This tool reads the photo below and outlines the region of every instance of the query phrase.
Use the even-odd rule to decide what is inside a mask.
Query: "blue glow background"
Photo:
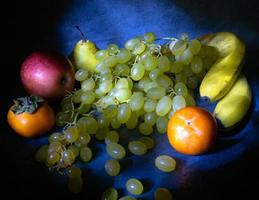
[[[42,144],[46,142],[46,136],[32,140],[26,140],[13,133],[7,125],[5,118],[7,110],[14,98],[25,94],[19,79],[19,67],[24,58],[32,51],[44,49],[58,50],[65,55],[69,54],[75,44],[80,38],[79,33],[73,26],[78,24],[88,39],[94,41],[99,48],[104,48],[110,43],[115,43],[122,46],[126,40],[140,34],[150,31],[155,32],[158,37],[171,36],[176,36],[185,31],[192,38],[211,32],[231,31],[243,38],[247,45],[246,63],[244,67],[244,71],[253,90],[253,104],[244,122],[235,130],[227,135],[222,134],[218,137],[215,147],[212,151],[200,156],[185,156],[174,151],[169,145],[165,135],[153,134],[157,141],[156,148],[144,157],[136,157],[128,153],[127,158],[121,161],[123,169],[120,175],[114,178],[107,176],[104,172],[103,165],[108,158],[102,144],[97,142],[91,146],[95,153],[92,161],[88,164],[81,164],[84,169],[84,192],[77,197],[81,199],[99,199],[103,190],[109,186],[113,186],[119,189],[120,196],[127,193],[124,186],[127,179],[131,177],[136,177],[143,181],[146,190],[138,199],[152,199],[152,195],[156,187],[166,187],[171,190],[176,199],[225,199],[229,198],[242,199],[259,198],[259,193],[256,188],[259,184],[259,104],[259,78],[258,67],[259,43],[258,39],[259,21],[259,5],[256,1],[242,0],[215,1],[198,0],[194,1],[188,0],[133,0],[129,1],[101,0],[90,1],[84,0],[46,0],[44,1],[13,1],[9,4],[3,17],[4,21],[3,50],[1,80],[1,115],[0,154],[1,158],[0,179],[4,184],[0,189],[2,193],[11,196],[17,194],[23,197],[54,197],[58,198],[75,197],[66,190],[66,177],[51,173],[42,165],[34,162],[33,158],[35,150]],[[177,159],[177,170],[169,174],[158,171],[154,165],[154,158],[161,154],[168,154]],[[122,143],[126,143],[128,139],[126,128],[121,130],[123,139]],[[8,75],[8,83],[2,79]]]

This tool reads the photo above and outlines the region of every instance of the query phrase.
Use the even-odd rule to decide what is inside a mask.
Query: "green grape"
[[[155,166],[160,170],[164,172],[170,172],[175,170],[176,165],[176,161],[172,157],[165,155],[162,155],[158,156],[155,160]]]
[[[88,71],[85,69],[83,69],[81,68],[77,70],[75,74],[75,78],[77,81],[81,81],[85,80],[88,76]]]
[[[100,80],[99,78],[100,82],[110,81],[111,83],[113,80],[113,75],[110,73],[105,73],[100,75]]]
[[[150,71],[154,70],[158,65],[159,61],[158,63],[158,58],[154,56],[151,55],[147,57],[144,61],[145,70]]]
[[[117,160],[113,159],[109,159],[111,160],[106,161],[105,166],[104,165],[106,173],[110,176],[117,176],[120,172],[120,164]]]
[[[74,178],[69,178],[68,183],[68,187],[69,191],[75,194],[77,194],[81,192],[83,186],[83,182],[82,177],[76,177]]]
[[[186,97],[188,93],[188,90],[185,84],[181,82],[177,82],[174,87],[174,91],[175,91],[177,95],[182,95],[180,96]]]
[[[80,149],[84,147],[88,145],[84,144],[80,143],[82,142],[77,141],[75,143],[74,141],[75,148],[76,146],[79,150]],[[77,157],[79,155],[78,153]],[[80,152],[79,151],[79,153],[80,153]],[[76,155],[76,154],[75,153],[75,155]]]
[[[185,84],[186,84],[187,80],[187,78],[185,74],[183,73],[178,73],[180,74],[176,74],[175,77],[175,82],[181,82]]]
[[[111,73],[111,71],[108,65],[105,64],[101,62],[97,64],[95,70],[102,75],[107,73]]]
[[[152,149],[154,147],[155,143],[153,139],[150,137],[144,136],[140,138],[139,137],[139,141],[141,141],[144,145],[145,143],[146,148],[148,149]]]
[[[46,161],[48,154],[48,147],[50,146],[46,145],[44,145],[40,147],[37,151],[35,155],[35,160],[38,162],[46,162]]]
[[[113,85],[114,84],[110,81],[104,81],[100,83],[99,84],[99,88],[100,92],[105,94],[106,93],[107,93],[112,89]]]
[[[189,43],[188,49],[189,47],[189,49],[192,53],[194,55],[198,54],[201,48],[201,44],[199,40],[195,39],[193,41],[192,39]]]
[[[181,33],[179,37],[180,40],[184,41],[188,41],[189,39],[189,37],[187,33]]]
[[[134,92],[132,96],[131,97],[129,104],[131,110],[134,111],[141,110],[139,109],[143,108],[144,104],[144,96],[142,92]]]
[[[110,105],[104,109],[103,113],[104,117],[108,118],[109,119],[116,117],[118,112],[118,107],[115,105]]]
[[[100,61],[101,61],[109,56],[108,51],[106,50],[100,50],[95,53],[95,58]]]
[[[132,178],[130,179],[126,182],[126,188],[131,194],[138,195],[142,194],[143,190],[143,185],[138,179]]]
[[[162,87],[156,87],[149,89],[147,92],[147,97],[154,100],[157,100],[161,98],[166,95],[166,89]]]
[[[90,78],[85,80],[81,83],[81,87],[82,91],[86,92],[84,91],[90,91],[94,90],[95,86],[95,80],[94,82],[93,78]]]
[[[156,123],[156,127],[158,132],[162,134],[166,133],[168,121],[169,121],[167,117],[165,116],[161,117],[158,117]]]
[[[173,115],[174,115],[175,111],[173,108],[172,108],[168,114],[168,119],[170,120]]]
[[[143,64],[141,63],[134,63],[136,64],[132,64],[134,65],[132,66],[130,75],[131,77],[134,81],[138,81],[143,77],[145,72],[145,68]]]
[[[68,149],[62,152],[62,156],[63,164],[64,162],[65,166],[69,166],[73,164],[75,160],[75,156],[73,152],[74,151],[72,151]]]
[[[111,54],[112,55],[117,53],[119,51],[119,47],[115,44],[109,44],[107,48],[107,49],[110,55]]]
[[[71,115],[70,113],[58,112],[56,115],[56,119],[55,119],[57,127],[58,126],[64,126],[66,123],[71,121]]]
[[[161,98],[158,102],[156,108],[156,114],[159,116],[165,116],[170,110],[172,106],[172,100],[169,96],[165,96]]]
[[[55,152],[60,152],[62,148],[62,144],[60,142],[56,141],[51,143],[50,143],[48,147],[48,153]]]
[[[177,74],[181,72],[184,68],[184,64],[183,63],[179,61],[176,61],[172,63],[171,66],[170,72],[173,73]]]
[[[47,164],[51,166],[52,166],[57,163],[60,159],[60,154],[56,152],[50,152],[52,153],[48,153],[47,158]]]
[[[155,34],[152,32],[147,32],[146,34],[145,32],[144,39],[147,43],[153,43],[156,38]]]
[[[189,106],[195,106],[196,104],[195,100],[191,94],[190,96],[189,92],[186,98],[185,97],[186,102],[186,105]]]
[[[184,97],[179,95],[177,95],[173,97],[173,99],[172,104],[173,108],[175,111],[185,107],[186,106],[186,102]]]
[[[106,94],[104,93],[98,88],[95,90],[95,94],[96,98],[100,98],[99,99],[101,98]]]
[[[158,69],[163,72],[168,72],[170,69],[170,62],[167,56],[160,56],[158,59]]]
[[[140,141],[135,140],[130,142],[129,141],[128,147],[129,151],[134,154],[137,155],[142,155],[146,154],[147,150],[147,148],[144,143],[143,143]]]
[[[118,199],[120,200],[138,200],[136,198],[129,196],[124,196],[120,198]]]
[[[91,116],[87,116],[85,117],[81,117],[78,121],[77,123],[83,123],[85,127],[85,131],[86,129],[88,133],[91,134],[95,134],[98,129],[98,124],[96,120],[92,117]]]
[[[66,141],[70,143],[71,143],[75,142],[78,138],[79,134],[78,128],[75,126],[71,126],[67,128],[64,132]]]
[[[133,50],[134,46],[139,43],[140,43],[140,39],[138,38],[134,38],[129,40],[125,43],[125,48],[129,50]]]
[[[119,53],[117,54],[117,58],[118,62],[122,64],[122,63],[126,63],[131,59],[131,55],[130,51],[129,51],[126,49],[121,49]]]
[[[130,69],[128,65],[124,63],[125,64],[118,64],[115,68],[114,72],[116,75],[127,76],[130,74]]]
[[[92,151],[89,147],[85,146],[86,147],[82,147],[80,150],[80,157],[83,162],[89,162],[91,160],[92,156]]]
[[[98,123],[98,127],[100,128],[109,127],[110,121],[110,120],[103,115],[99,115],[97,122]]]
[[[177,56],[175,55],[179,55],[183,53],[187,46],[186,42],[182,40],[178,40],[178,41],[174,43],[174,44],[171,48],[171,50],[173,54],[173,55]]]
[[[146,84],[150,82],[150,79],[146,76],[145,76],[140,80],[139,81],[137,84],[139,89],[142,90],[143,90]]]
[[[130,89],[126,88],[120,88],[122,89],[117,89],[115,92],[115,96],[119,102],[123,102],[127,100],[131,97],[132,93]]]
[[[115,67],[118,63],[118,58],[115,56],[110,56],[106,58],[103,60],[105,66],[107,66],[109,68]],[[101,70],[100,73],[102,73]]]
[[[151,112],[155,111],[157,103],[157,101],[153,99],[148,98],[145,102],[144,105],[144,111],[147,112]]]
[[[127,78],[120,78],[116,83],[115,87],[118,89],[127,88],[129,88],[129,83]]]
[[[71,178],[81,177],[82,173],[81,169],[80,168],[73,165],[74,166],[71,166],[68,170],[68,177]]]
[[[145,123],[146,123],[152,126],[156,123],[157,117],[156,113],[154,112],[149,112],[151,113],[147,113],[144,115],[144,119]]]
[[[118,132],[113,130],[114,131],[110,131],[106,134],[105,141],[106,144],[111,143],[118,143],[119,139],[119,133]]]
[[[72,151],[75,157],[78,157],[79,155],[79,148],[78,147],[74,145],[70,145],[68,148],[68,150]],[[81,142],[81,144],[82,144],[82,143]],[[85,143],[85,145],[86,145],[86,144]]]
[[[182,63],[186,65],[190,64],[193,58],[193,55],[189,49],[188,49],[184,50],[184,51],[181,55],[181,59]]]
[[[94,102],[95,98],[95,93],[92,91],[86,91],[82,93],[81,98],[81,102],[84,104],[92,104]]]
[[[181,74],[185,75],[185,77],[193,76],[193,73],[190,67],[191,66],[185,66],[184,69]]]
[[[132,112],[130,108],[129,104],[121,104],[118,109],[118,113],[117,117],[118,121],[122,124],[126,123],[130,117]]]
[[[125,148],[121,145],[117,143],[110,143],[106,145],[106,150],[109,155],[113,158],[117,159],[121,159],[125,157],[126,153]]]
[[[153,88],[158,87],[158,83],[157,85],[156,81],[152,81],[147,83],[144,85],[144,86],[143,90],[147,93],[149,89]]]
[[[138,117],[135,112],[132,112],[131,116],[126,123],[126,127],[129,129],[133,129],[136,128],[137,124],[138,126]]]
[[[153,129],[151,125],[144,122],[140,124],[139,125],[139,129],[140,133],[144,135],[148,135],[152,134],[153,130]]]
[[[199,81],[197,77],[195,76],[191,76],[187,78],[187,84],[188,88],[192,89],[196,89],[198,86]]]
[[[91,108],[91,104],[81,104],[79,108],[78,106],[78,113],[80,114],[84,114],[88,112]]]
[[[164,188],[157,188],[155,191],[154,196],[154,200],[173,200],[172,194],[171,193],[168,189]]]
[[[111,122],[111,127],[114,129],[118,129],[121,125],[122,124],[118,121],[117,117],[113,117],[115,118],[112,118],[110,124]]]
[[[99,140],[104,140],[107,134],[110,130],[108,127],[102,127],[104,128],[99,128],[96,133],[95,136],[96,139]]]
[[[128,83],[130,91],[131,90],[132,90],[134,84],[131,78],[127,78]]]
[[[156,80],[156,81],[159,86],[164,88],[167,89],[173,86],[173,82],[171,78],[170,79],[167,75],[161,74],[163,75],[159,75]]]
[[[55,132],[51,134],[48,138],[48,140],[50,143],[55,142],[61,141],[63,139],[62,135],[63,134],[59,132]]]
[[[138,42],[140,43],[136,43],[133,48],[132,51],[133,54],[135,55],[139,55],[145,51],[146,47],[146,45],[142,42]]]
[[[81,144],[86,145],[90,142],[91,138],[91,136],[86,132],[82,132],[84,133],[80,133],[79,136],[78,140]]]
[[[109,189],[106,189],[102,195],[101,200],[117,200],[118,196],[118,193],[116,189],[112,188],[107,188]]]
[[[73,97],[73,102],[76,103],[80,103],[81,101],[81,95],[83,91],[80,89],[78,91],[77,89],[74,93],[72,99]]]
[[[61,106],[61,111],[65,111],[72,110],[73,106],[73,103],[71,98],[63,98],[60,104]]]
[[[163,74],[163,72],[159,69],[157,68],[149,72],[149,78],[154,81],[156,80],[158,76]]]
[[[202,59],[198,56],[194,56],[193,60],[192,58],[191,67],[192,71],[194,74],[198,74],[202,71],[203,67]]]
[[[116,100],[115,97],[111,96],[104,96],[99,100],[101,103],[101,107],[104,109],[109,106],[111,105],[115,105],[116,104]]]

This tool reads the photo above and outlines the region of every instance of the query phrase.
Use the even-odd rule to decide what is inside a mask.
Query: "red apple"
[[[34,52],[26,58],[22,64],[20,74],[22,83],[26,91],[31,94],[35,95],[40,96],[47,100],[56,100],[61,99],[65,95],[67,91],[71,91],[74,87],[75,83],[74,73],[71,65],[69,61],[62,55],[58,53],[48,52]]]

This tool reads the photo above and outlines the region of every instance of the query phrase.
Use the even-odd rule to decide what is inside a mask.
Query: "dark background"
[[[195,0],[172,0],[114,1],[98,0],[94,1],[80,0],[40,0],[36,1],[9,1],[2,9],[2,45],[1,67],[0,124],[1,128],[0,139],[0,195],[8,194],[10,198],[16,195],[27,198],[34,197],[74,197],[67,190],[65,184],[66,178],[49,172],[45,167],[33,161],[34,152],[39,145],[46,142],[46,136],[33,140],[26,140],[16,135],[8,126],[6,120],[7,110],[12,103],[12,99],[26,94],[22,87],[19,77],[19,68],[24,58],[33,51],[46,49],[59,51],[66,55],[70,53],[75,43],[81,38],[73,26],[78,24],[87,38],[93,41],[101,48],[105,48],[108,43],[116,43],[121,46],[128,39],[136,35],[143,34],[147,31],[154,31],[159,37],[168,36],[176,36],[185,31],[193,38],[209,32],[231,31],[239,35],[247,44],[246,62],[244,71],[252,87],[254,97],[252,107],[244,123],[230,135],[219,137],[214,151],[204,156],[190,157],[182,156],[169,149],[168,144],[161,145],[161,152],[171,153],[178,159],[181,169],[177,175],[169,177],[159,173],[153,174],[152,169],[145,169],[144,177],[150,177],[146,184],[150,190],[143,194],[140,199],[150,199],[155,186],[162,186],[170,188],[176,199],[259,199],[258,187],[259,183],[259,90],[259,75],[258,71],[259,63],[258,59],[259,53],[259,5],[258,1],[241,0],[217,1]],[[93,170],[102,161],[94,160],[84,175],[84,192],[78,196],[87,199],[99,199],[101,191],[109,185],[116,184],[111,178],[106,180],[104,176]],[[118,183],[122,183],[127,178],[122,176]],[[124,173],[128,175],[134,174],[134,170]],[[119,193],[125,193],[122,186]],[[160,138],[159,142],[163,142]]]

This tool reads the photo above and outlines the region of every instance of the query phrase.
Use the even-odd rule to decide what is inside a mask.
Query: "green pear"
[[[70,57],[72,63],[77,69],[82,68],[86,69],[90,71],[95,71],[96,65],[100,62],[95,58],[95,54],[98,50],[96,46],[93,42],[90,41],[85,39],[84,35],[79,28],[80,27],[75,27],[81,32],[82,38],[82,39],[77,42]]]

